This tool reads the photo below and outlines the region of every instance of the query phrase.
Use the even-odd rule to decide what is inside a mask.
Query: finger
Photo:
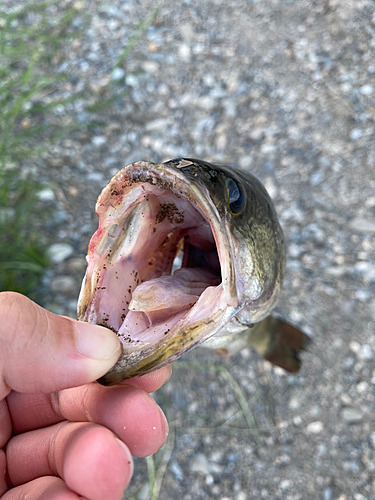
[[[80,322],[50,313],[22,295],[11,292],[1,292],[0,297],[0,400],[8,394],[11,389],[26,393],[41,392],[46,393],[91,382],[103,375],[115,364],[121,353],[121,345],[116,335],[108,329],[87,323]]]
[[[137,377],[123,382],[119,385],[127,385],[138,388],[150,393],[157,390],[169,380],[172,374],[172,365],[168,365],[155,371],[142,376]]]
[[[125,489],[130,481],[133,469],[132,457],[126,446],[107,429],[94,424],[66,422],[62,424],[16,436],[9,441],[6,451],[9,481],[16,486],[31,481],[39,476],[52,475],[60,476],[71,490],[84,497],[91,500],[101,500],[106,499],[121,500]]]
[[[46,477],[42,477],[12,489],[7,492],[1,499],[4,500],[76,500],[83,498],[82,497],[70,490],[61,478],[48,476]]]
[[[6,458],[5,453],[4,451],[0,449],[0,497],[6,490],[7,492],[6,472]]]
[[[12,431],[12,423],[11,421],[7,403],[5,399],[0,402],[0,448],[2,448],[10,438]]]
[[[7,400],[13,423],[13,431],[16,434],[40,428],[60,422],[66,418],[64,409],[55,406],[60,402],[60,396],[54,393],[50,394],[24,394],[13,391],[8,395]],[[171,367],[168,366],[149,374],[129,380],[126,384],[120,384],[119,387],[131,386],[149,392],[153,392],[162,386],[169,378],[171,374]],[[80,405],[79,398],[83,391],[77,391],[76,396],[74,396],[75,391],[71,393],[71,405]],[[6,443],[10,436],[11,431],[9,414],[8,416],[9,421],[8,430],[2,443],[0,433],[0,447]],[[1,414],[1,402],[0,404],[0,416]],[[51,402],[51,397],[54,402]]]
[[[32,429],[30,425],[35,423],[35,427],[40,428],[65,420],[73,422],[93,422],[104,426],[110,429],[122,440],[126,443],[134,456],[143,457],[155,453],[164,443],[168,434],[168,424],[162,411],[149,394],[136,388],[122,386],[104,387],[98,384],[91,384],[66,390],[53,394],[50,399],[47,395],[23,395],[13,392],[7,397],[15,435]]]

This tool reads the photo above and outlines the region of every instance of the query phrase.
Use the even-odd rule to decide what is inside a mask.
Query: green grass
[[[116,83],[110,82],[100,95],[85,91],[77,92],[63,98],[66,94],[61,91],[71,75],[56,72],[56,66],[61,64],[61,54],[74,50],[71,45],[75,38],[80,36],[84,28],[77,30],[72,22],[78,13],[72,2],[30,0],[11,8],[7,7],[0,1],[0,291],[14,290],[40,301],[41,279],[49,264],[46,252],[49,243],[44,224],[51,218],[53,207],[40,202],[38,194],[45,186],[34,176],[34,166],[51,144],[68,135],[84,128],[89,131],[98,125],[94,112],[109,108],[126,94],[123,88],[115,90]],[[135,29],[114,67],[124,66],[128,55],[158,14],[155,9]],[[87,122],[77,124],[66,113],[63,119],[57,119],[54,113],[58,106],[65,106],[79,99],[83,101],[88,117]],[[86,17],[87,27],[90,20]]]
[[[28,2],[22,6],[6,10],[0,2],[0,236],[0,291],[9,290],[17,291],[37,300],[41,298],[40,291],[40,282],[48,263],[46,252],[47,242],[43,228],[48,216],[48,210],[38,201],[38,193],[44,186],[35,177],[32,172],[33,163],[48,146],[59,134],[58,126],[53,126],[48,119],[48,112],[63,102],[57,100],[43,103],[38,97],[51,91],[67,76],[52,74],[52,59],[63,43],[70,42],[76,34],[71,29],[71,23],[76,11],[68,7],[56,16],[49,16],[49,9],[58,2],[49,2]]]

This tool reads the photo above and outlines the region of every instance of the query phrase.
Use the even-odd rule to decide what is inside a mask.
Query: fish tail
[[[250,331],[248,339],[248,343],[252,346],[267,360],[273,364],[280,367],[289,372],[294,373],[300,369],[301,364],[300,357],[300,353],[307,348],[311,341],[310,337],[294,326],[286,322],[281,319],[270,316],[255,326],[254,331]]]

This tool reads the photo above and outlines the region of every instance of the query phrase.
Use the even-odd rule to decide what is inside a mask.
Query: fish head
[[[218,166],[196,159],[175,159],[162,164],[147,162],[136,162],[125,167],[116,174],[98,198],[96,209],[99,219],[99,227],[89,243],[87,259],[88,265],[78,301],[78,319],[108,327],[115,331],[122,343],[122,354],[118,362],[99,382],[108,385],[160,368],[218,332],[235,316],[242,324],[249,325],[265,317],[273,307],[281,284],[285,263],[285,254],[283,237],[271,200],[260,182],[253,176],[230,167]]]

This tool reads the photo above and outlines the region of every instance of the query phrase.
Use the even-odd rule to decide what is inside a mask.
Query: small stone
[[[272,177],[267,177],[264,181],[264,185],[271,198],[275,198],[277,194],[277,188]]]
[[[236,500],[247,500],[248,497],[247,496],[245,492],[241,491],[237,493]]]
[[[311,422],[311,423],[307,425],[306,430],[307,433],[314,434],[318,434],[318,433],[322,432],[324,426],[322,421],[316,421],[315,422]]]
[[[260,127],[257,127],[252,130],[249,135],[250,139],[254,141],[258,141],[262,139],[264,137],[265,133],[264,128]]]
[[[359,349],[357,353],[356,353],[358,358],[363,361],[367,361],[373,359],[374,355],[372,348],[367,344],[363,344]]]
[[[368,290],[363,289],[359,289],[355,291],[354,296],[356,299],[362,302],[366,302],[372,297],[372,293]]]
[[[97,147],[101,147],[103,145],[107,142],[107,138],[104,136],[94,136],[92,139],[92,143]]]
[[[151,61],[145,61],[142,66],[143,66],[144,71],[145,71],[148,73],[156,73],[159,69],[159,64],[155,62]]]
[[[88,181],[97,182],[103,182],[104,178],[103,174],[100,172],[91,172],[87,174],[87,179]]]
[[[360,394],[367,393],[369,389],[369,386],[367,382],[366,381],[362,381],[358,383],[356,388],[358,393]]]
[[[171,123],[169,119],[167,118],[161,118],[150,121],[146,124],[145,129],[147,131],[162,131]]]
[[[324,173],[320,171],[317,171],[313,173],[310,178],[310,183],[312,186],[316,186],[322,183],[325,179],[325,175]]]
[[[209,464],[207,459],[204,454],[200,453],[194,457],[194,458],[191,463],[190,467],[190,471],[193,472],[197,472],[205,475],[209,474]]]
[[[352,140],[357,140],[363,136],[363,131],[360,129],[356,128],[352,130],[349,135]]]
[[[300,426],[302,422],[302,418],[298,415],[293,418],[293,424],[296,426]]]
[[[184,477],[182,470],[179,464],[175,461],[176,460],[172,461],[170,465],[170,469],[175,477],[178,481],[182,481]]]
[[[38,192],[37,195],[38,199],[45,202],[48,201],[52,201],[55,199],[55,195],[51,188],[47,188]]]
[[[125,73],[124,69],[118,67],[113,70],[111,75],[112,81],[117,81],[117,82],[121,80],[125,77]]]
[[[358,352],[361,346],[359,343],[359,342],[353,340],[353,341],[350,342],[349,345],[350,350],[355,353],[359,353]]]
[[[177,52],[180,59],[184,62],[190,62],[191,56],[191,49],[189,45],[183,43],[178,46],[178,50]]]
[[[51,245],[47,250],[47,255],[51,262],[55,264],[62,262],[72,255],[74,251],[73,247],[69,244],[65,243],[58,243]]]
[[[323,500],[332,500],[332,488],[330,487],[326,487],[323,492]]]
[[[357,424],[363,421],[363,413],[361,410],[354,407],[346,407],[342,409],[341,413],[341,417],[346,423],[351,424]]]
[[[325,273],[335,277],[340,277],[347,273],[348,272],[348,268],[345,266],[331,266],[333,267],[328,267],[324,269],[324,271]]]
[[[354,230],[360,232],[367,233],[371,233],[369,234],[375,233],[375,221],[359,217],[351,220],[349,224],[349,227]]]
[[[284,480],[280,482],[280,489],[284,491],[290,488],[292,484],[293,483],[289,480]]]
[[[293,396],[290,400],[288,406],[291,410],[295,410],[299,408],[300,404],[300,401],[298,397]]]
[[[52,291],[57,293],[68,294],[73,291],[74,291],[76,287],[74,279],[70,276],[57,276],[52,280],[51,285],[51,289]]]
[[[139,82],[138,83],[138,78],[134,75],[128,75],[125,80],[127,85],[131,87],[137,87]]]
[[[374,91],[374,87],[368,83],[360,88],[360,93],[363,95],[367,96],[372,95]]]

